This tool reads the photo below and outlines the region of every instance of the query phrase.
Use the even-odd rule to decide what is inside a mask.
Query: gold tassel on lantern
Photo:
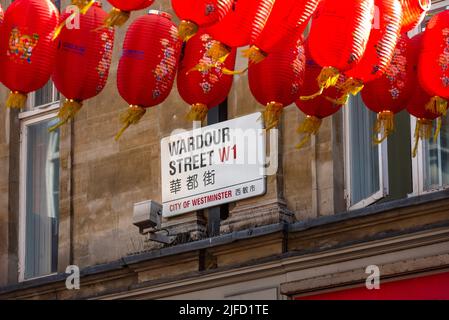
[[[19,92],[17,91],[13,91],[15,92],[11,92],[6,102],[6,104],[7,108],[18,109],[23,109],[25,106],[27,99],[27,95]]]
[[[247,49],[242,52],[243,56],[244,57],[249,59],[251,63],[256,64],[264,60],[267,56],[268,55],[257,47],[253,45],[248,49]]]
[[[329,89],[328,88],[336,85],[340,75],[339,71],[336,68],[332,67],[324,67],[321,71],[317,79],[317,82],[320,89],[318,92],[309,96],[301,96],[300,99],[304,101],[305,100],[311,100],[321,95],[325,89]]]
[[[265,124],[266,131],[267,130],[269,130],[273,128],[278,126],[283,111],[283,107],[284,107],[282,103],[275,102],[271,102],[266,105],[264,112],[263,110],[263,117]]]
[[[113,8],[111,12],[109,13],[104,22],[105,26],[108,27],[112,27],[116,26],[120,27],[126,23],[130,16],[130,12],[119,10],[121,9]]]
[[[198,25],[192,22],[186,20],[182,20],[179,25],[178,28],[178,33],[180,38],[185,42],[186,42],[195,35],[198,31]]]
[[[446,115],[448,106],[447,101],[441,97],[435,96],[436,97],[432,97],[430,101],[426,104],[425,109],[428,111],[438,115]]]
[[[342,96],[337,99],[333,99],[332,102],[339,105],[344,105],[346,104],[348,100],[350,95],[356,96],[364,87],[364,85],[362,81],[352,78],[348,78],[343,84],[339,86],[337,84],[337,88],[342,91]]]
[[[210,69],[215,67],[215,64],[199,63],[198,64],[186,72],[186,75],[194,71],[205,72],[209,71]]]
[[[212,45],[208,51],[207,54],[213,61],[220,62],[224,62],[231,52],[231,48],[217,41],[214,41]]]
[[[192,105],[190,110],[188,114],[187,115],[187,119],[190,121],[198,121],[203,122],[206,117],[208,112],[208,108],[207,105],[201,103],[197,103]]]
[[[394,130],[394,113],[390,111],[383,111],[379,113],[378,114],[377,120],[374,126],[374,135],[373,140],[375,144],[379,144],[383,142]],[[380,140],[378,137],[379,133],[381,135]]]
[[[249,68],[246,68],[242,70],[230,70],[224,67],[220,70],[224,73],[222,74],[229,75],[241,75],[245,73],[248,69]]]
[[[316,135],[318,132],[320,128],[322,123],[322,119],[319,118],[314,116],[307,116],[304,120],[300,125],[297,131],[299,134],[303,134],[305,135],[300,142],[296,147],[297,149],[301,149],[310,139],[312,135]]]
[[[197,71],[202,72],[206,72],[210,70],[212,68],[221,68],[221,72],[226,75],[240,75],[244,73],[249,69],[247,68],[246,68],[242,70],[230,70],[224,67],[222,63],[217,62],[217,63],[212,64],[200,63],[186,72],[187,76],[190,72]]]
[[[428,119],[418,119],[416,123],[415,131],[414,136],[415,141],[414,146],[412,153],[413,158],[415,158],[417,153],[418,144],[420,139],[425,140],[423,139],[428,140],[430,139],[432,135],[433,121]]]
[[[120,120],[123,125],[123,126],[120,131],[119,131],[115,137],[115,139],[117,142],[122,135],[130,126],[138,123],[145,114],[146,113],[146,109],[142,107],[135,105],[130,105],[127,111],[122,114]]]
[[[70,120],[74,118],[77,113],[81,110],[82,106],[82,102],[80,101],[75,100],[71,99],[67,99],[62,106],[59,111],[57,117],[59,118],[59,122],[54,126],[49,129],[49,132],[53,132],[65,124]]]

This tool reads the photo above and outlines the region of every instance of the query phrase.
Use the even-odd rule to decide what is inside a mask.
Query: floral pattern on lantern
[[[186,119],[203,122],[209,110],[223,102],[226,98],[231,88],[233,81],[232,75],[227,73],[226,70],[233,69],[236,57],[236,51],[234,48],[226,61],[214,63],[208,52],[214,41],[207,31],[209,29],[200,29],[200,31],[185,44],[184,56],[179,68],[177,82],[178,92],[185,102],[192,105]],[[208,66],[212,67],[200,68],[198,71],[197,65]]]

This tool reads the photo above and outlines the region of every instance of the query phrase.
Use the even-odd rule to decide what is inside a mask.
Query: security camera
[[[139,228],[139,232],[143,235],[148,235],[148,240],[166,244],[172,244],[175,240],[177,236],[170,236],[167,230],[163,229],[168,233],[166,235],[158,232],[161,231],[162,215],[162,205],[152,200],[148,200],[134,204],[133,217],[133,224]]]
[[[141,233],[143,233],[145,229],[160,229],[161,225],[162,207],[159,203],[149,200],[134,204],[133,217],[133,224],[138,227]]]

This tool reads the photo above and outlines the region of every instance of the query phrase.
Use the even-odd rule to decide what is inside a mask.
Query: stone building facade
[[[325,120],[318,135],[299,152],[295,147],[299,140],[296,130],[305,116],[293,105],[286,108],[279,129],[278,172],[267,177],[267,191],[265,195],[216,208],[165,219],[162,226],[179,237],[173,245],[146,243],[132,222],[134,204],[149,199],[161,202],[160,140],[178,129],[192,129],[186,118],[188,106],[180,97],[175,87],[165,103],[149,110],[139,124],[131,127],[117,143],[113,138],[120,128],[119,115],[127,106],[116,90],[116,74],[119,57],[126,30],[133,19],[146,12],[132,12],[131,20],[116,32],[113,62],[107,87],[98,97],[87,101],[75,120],[60,129],[57,144],[57,198],[55,202],[56,240],[52,247],[53,255],[49,272],[41,275],[37,266],[30,277],[25,264],[29,233],[24,225],[26,196],[43,196],[28,187],[29,164],[33,163],[32,140],[26,134],[33,124],[53,118],[59,106],[59,97],[49,84],[44,92],[31,95],[27,111],[7,110],[4,105],[8,92],[2,85],[0,94],[0,298],[51,299],[286,299],[365,286],[367,265],[379,266],[382,281],[389,282],[447,272],[449,265],[449,151],[449,129],[444,129],[437,143],[421,144],[417,159],[410,156],[414,120],[404,113],[398,116],[396,133],[380,147],[365,145],[355,138],[371,137],[372,115],[353,111],[360,102],[356,98],[345,109]],[[236,76],[223,113],[229,120],[263,109],[250,94],[246,75]],[[80,290],[67,290],[65,283],[68,265],[77,265],[81,271]],[[171,12],[169,1],[157,0],[151,8]],[[446,7],[448,1],[434,3],[435,11]],[[349,120],[368,121],[359,127],[351,126]],[[237,69],[244,65],[244,59],[237,59]],[[1,0],[5,9],[10,1]],[[70,1],[60,1],[63,8]],[[103,1],[106,10],[111,6]]]

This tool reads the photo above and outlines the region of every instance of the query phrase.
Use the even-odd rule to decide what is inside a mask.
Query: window
[[[345,119],[346,153],[346,179],[347,183],[346,196],[348,208],[354,209],[364,207],[377,201],[385,196],[388,192],[388,171],[386,167],[387,152],[386,143],[377,146],[373,144],[373,128],[377,117],[375,113],[366,108],[363,103],[359,94],[355,97],[351,97],[350,101],[346,109],[344,109]]]
[[[56,113],[59,107],[59,95],[51,81],[45,87],[29,95],[27,108],[19,115],[21,135],[20,158],[20,195],[19,268],[19,280],[21,281],[51,274],[57,271],[58,239],[59,198],[59,142],[60,136],[59,129],[49,133],[49,129],[57,123]]]
[[[410,131],[410,117],[407,112],[403,111],[395,116],[395,130],[381,145],[375,145],[373,141],[373,128],[378,116],[365,106],[360,96],[351,97],[348,107],[344,108],[346,140],[345,146],[346,190],[347,208],[352,209],[362,208],[377,202],[384,202],[407,197],[412,191],[412,173]]]
[[[418,149],[417,156],[413,161],[413,190],[415,195],[436,191],[449,187],[449,120],[445,116],[442,120],[442,127],[440,133],[435,141],[431,139],[427,141],[420,141]],[[445,0],[434,4],[431,11],[424,21],[419,29],[413,33],[423,32],[428,22],[433,15],[445,10],[449,9],[449,1]],[[415,128],[416,122],[415,118],[411,116],[411,127]]]

